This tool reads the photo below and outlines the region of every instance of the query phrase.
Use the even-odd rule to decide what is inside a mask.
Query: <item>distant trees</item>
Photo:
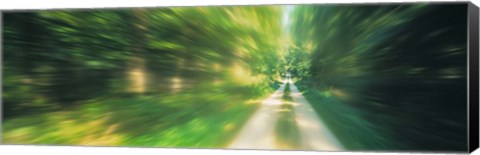
[[[279,72],[277,54],[282,32],[280,27],[282,9],[278,7],[260,7],[247,6],[243,7],[221,7],[169,8],[97,10],[67,10],[4,13],[4,64],[3,71],[4,87],[3,92],[4,114],[6,118],[81,104],[81,101],[107,95],[117,97],[132,94],[172,93],[199,84],[207,84],[215,82],[241,83],[258,87],[266,86],[275,73]]]

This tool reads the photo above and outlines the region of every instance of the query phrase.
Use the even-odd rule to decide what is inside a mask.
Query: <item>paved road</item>
[[[298,90],[298,89],[292,82],[290,78],[284,81],[280,88],[262,102],[260,108],[254,113],[235,139],[229,146],[229,148],[236,149],[284,149],[277,145],[276,141],[275,126],[277,122],[277,118],[278,112],[282,103],[282,99],[283,91],[287,85],[285,84],[289,83],[294,106],[295,118],[300,134],[300,146],[295,150],[310,150],[333,151],[338,151],[343,150],[343,147],[333,134],[329,130],[318,116],[306,99]]]

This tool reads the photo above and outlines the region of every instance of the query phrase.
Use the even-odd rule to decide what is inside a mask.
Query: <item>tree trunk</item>
[[[148,78],[146,67],[146,61],[144,57],[145,53],[145,43],[147,40],[147,28],[148,24],[147,22],[146,11],[142,9],[135,9],[133,12],[133,16],[131,16],[132,26],[133,26],[132,30],[131,41],[132,55],[128,63],[127,73],[129,85],[127,91],[133,93],[145,93],[147,89]]]

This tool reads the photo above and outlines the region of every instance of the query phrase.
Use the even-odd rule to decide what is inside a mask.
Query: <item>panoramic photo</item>
[[[242,149],[336,151],[467,151],[467,3],[406,3],[402,4],[338,4],[162,7],[140,8],[42,10],[3,12],[2,48],[2,144],[97,146]]]

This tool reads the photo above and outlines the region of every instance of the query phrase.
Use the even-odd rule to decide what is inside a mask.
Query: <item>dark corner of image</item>
[[[470,76],[469,97],[470,102],[469,103],[469,151],[470,153],[478,149],[479,145],[479,84],[479,63],[478,59],[479,57],[479,9],[476,5],[469,1],[468,10],[468,18],[469,23],[468,27],[469,35],[469,62],[470,62],[469,66],[470,70],[469,72]]]

